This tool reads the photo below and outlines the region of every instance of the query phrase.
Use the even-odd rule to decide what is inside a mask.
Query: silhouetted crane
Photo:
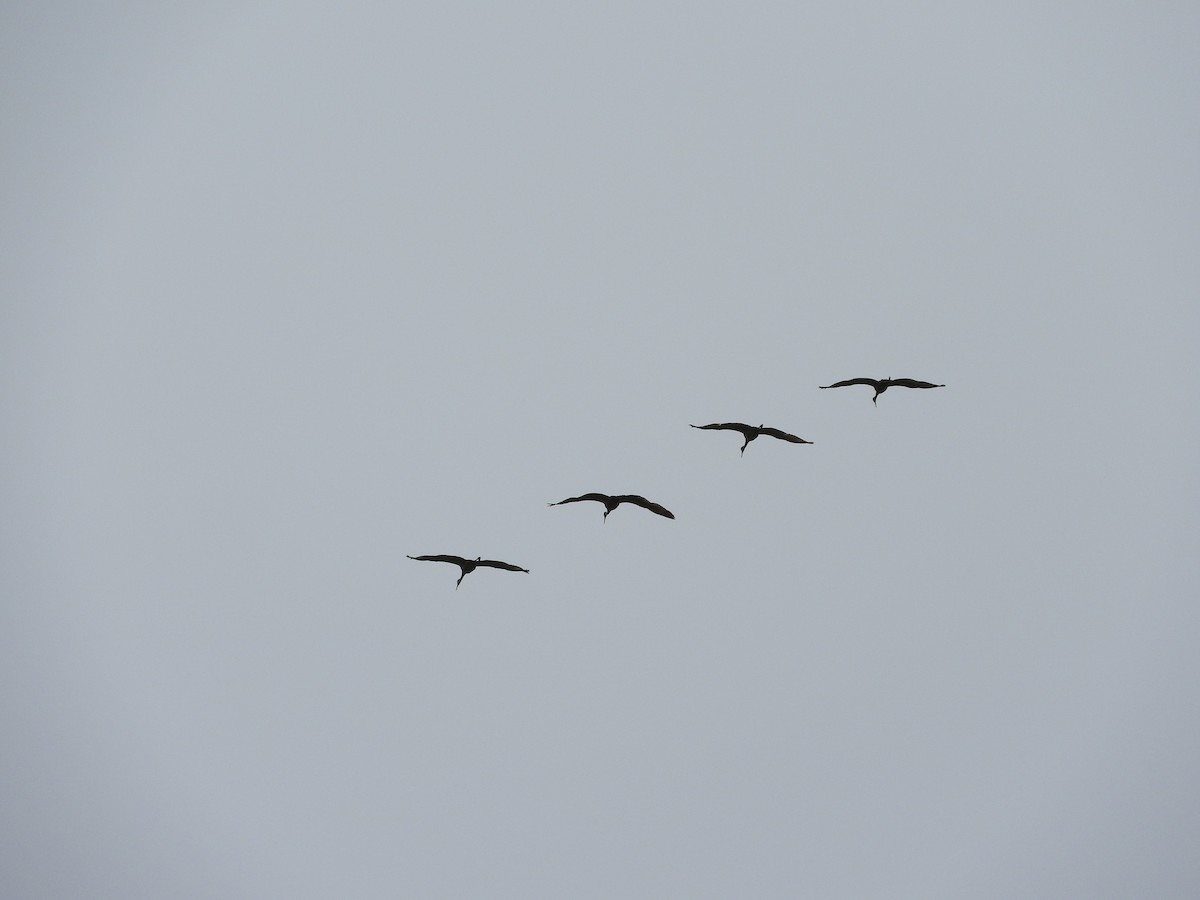
[[[459,566],[462,572],[456,584],[456,590],[465,576],[479,567],[490,567],[512,571],[529,573],[529,570],[509,563],[492,560],[485,560],[478,556],[475,560],[470,560],[454,555],[430,555],[414,556],[408,555],[407,558],[420,561],[432,561],[450,563]]]
[[[608,495],[600,493],[588,493],[546,505],[553,506],[582,501],[597,501],[605,505],[604,520],[606,521],[608,515],[622,503],[629,503],[643,508],[653,513],[667,518],[674,519],[674,514],[661,505],[638,495]]]
[[[741,449],[742,455],[750,442],[754,440],[762,434],[793,443],[810,444],[814,443],[774,428],[765,427],[761,425],[756,427],[740,423],[714,423],[703,426],[689,426],[703,430],[732,430],[740,432],[746,440]]]
[[[871,399],[875,405],[877,397],[890,387],[895,386],[924,389],[942,387],[946,386],[907,378],[894,379],[890,378],[877,380],[868,378],[854,378],[835,383],[827,386],[820,386],[821,389],[834,388],[860,384],[873,386],[875,393]]]

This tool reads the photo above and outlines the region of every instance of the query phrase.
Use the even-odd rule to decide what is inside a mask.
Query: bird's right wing
[[[608,496],[598,493],[588,493],[586,494],[569,498],[563,500],[547,504],[550,506],[590,500],[604,503]]]
[[[409,555],[407,558],[420,561],[434,561],[450,563],[459,565],[465,562],[464,558],[452,555],[431,555],[413,556]]]
[[[910,388],[933,388],[946,386],[909,378],[891,379],[891,384],[898,386],[902,386]]]
[[[750,426],[740,423],[713,423],[708,425],[700,426],[691,425],[691,427],[703,430],[734,430],[744,433],[758,430]]]
[[[853,378],[825,386],[818,386],[822,389],[843,387],[844,386],[857,385],[861,384],[868,385],[878,388],[881,384],[874,379],[866,378]]]

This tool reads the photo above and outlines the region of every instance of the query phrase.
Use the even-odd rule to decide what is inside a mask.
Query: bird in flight
[[[432,561],[456,564],[462,571],[456,585],[456,590],[465,576],[479,567],[488,567],[520,572],[529,572],[529,570],[509,563],[493,560],[485,560],[478,556],[475,560],[470,560],[454,555],[430,555],[414,556],[408,555],[407,558],[420,561]]]
[[[942,387],[946,386],[908,378],[893,379],[889,378],[885,379],[853,378],[825,386],[820,386],[821,389],[834,388],[860,384],[873,386],[875,392],[871,401],[875,404],[878,396],[890,387],[895,386],[924,389]]]
[[[762,435],[769,436],[792,443],[809,444],[814,443],[775,428],[760,426],[756,427],[740,423],[714,423],[709,425],[699,426],[691,425],[691,427],[703,430],[732,430],[740,432],[746,441],[741,448],[742,455],[750,442]]]
[[[582,501],[595,501],[605,504],[604,521],[606,521],[608,515],[622,503],[629,503],[643,508],[653,513],[667,518],[674,519],[674,514],[661,505],[638,495],[608,495],[600,493],[588,493],[546,505],[553,506]]]

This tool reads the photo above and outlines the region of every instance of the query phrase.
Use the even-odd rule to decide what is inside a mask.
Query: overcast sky
[[[352,3],[9,3],[0,8],[0,377],[3,455],[0,483],[0,895],[25,898],[1189,898],[1200,896],[1200,496],[1197,364],[1200,312],[1200,9],[1193,3]],[[589,491],[643,494],[675,511],[674,522],[635,508],[545,504]],[[687,427],[724,420],[771,424],[815,443],[796,445]],[[946,385],[931,391],[816,388],[851,376],[912,377]],[[405,555],[448,554],[508,560],[532,571],[459,570]]]

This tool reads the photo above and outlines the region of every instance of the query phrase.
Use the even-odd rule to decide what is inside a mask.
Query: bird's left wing
[[[529,570],[510,563],[493,560],[480,560],[476,565],[502,569],[510,571],[529,572]]]
[[[805,440],[789,433],[784,432],[778,429],[770,427],[765,427],[761,429],[761,433],[779,439],[789,442],[794,443],[810,444],[814,442]]]
[[[654,513],[671,519],[675,518],[674,514],[660,504],[659,504],[639,495],[625,495],[620,499],[634,504]]]
[[[929,382],[916,380],[909,378],[891,379],[891,385],[908,387],[909,388],[931,388],[944,387],[945,385],[934,384]]]

